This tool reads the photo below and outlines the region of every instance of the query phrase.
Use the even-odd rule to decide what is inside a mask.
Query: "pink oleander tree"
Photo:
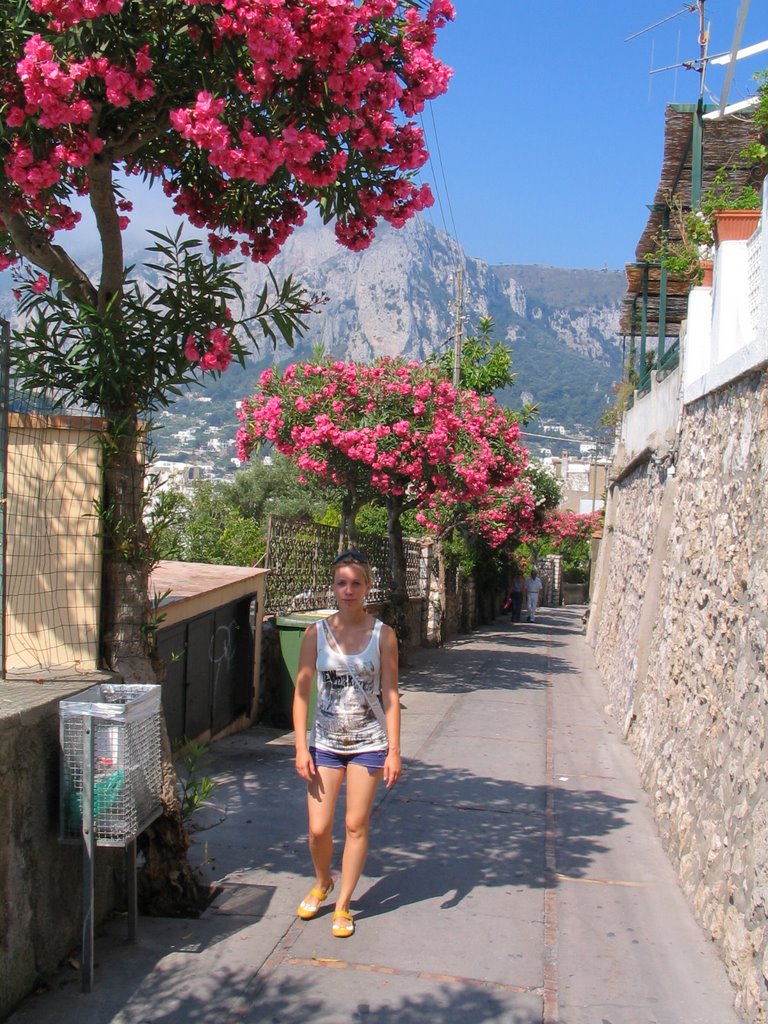
[[[540,464],[528,461],[525,451],[526,461],[521,473],[512,480],[491,486],[485,493],[454,507],[450,518],[446,520],[437,512],[433,515],[423,512],[419,514],[420,521],[430,529],[443,530],[446,526],[461,525],[468,534],[481,538],[493,552],[497,550],[512,558],[520,543],[530,543],[549,532],[549,524],[558,520],[557,507],[561,497],[561,487],[556,478]],[[516,416],[528,416],[524,410]]]
[[[565,541],[573,541],[590,540],[602,526],[604,515],[603,508],[590,513],[577,513],[562,509],[554,509],[547,512],[537,533],[549,539],[556,550]]]
[[[602,508],[590,513],[578,513],[558,508],[549,508],[536,516],[533,528],[521,537],[522,543],[515,555],[519,562],[533,564],[545,555],[558,554],[562,556],[563,579],[567,582],[584,582],[588,576],[591,554],[589,541],[601,535],[604,513]]]
[[[426,528],[444,529],[466,505],[482,501],[493,488],[514,488],[525,468],[526,454],[519,444],[519,426],[513,414],[500,406],[490,397],[454,388],[440,373],[438,367],[384,357],[370,364],[324,360],[291,365],[281,372],[272,368],[262,373],[257,392],[242,403],[238,454],[245,460],[264,445],[271,445],[296,461],[303,473],[311,473],[346,490],[348,514],[373,494],[387,508],[392,580],[392,602],[397,623],[406,599],[401,513],[413,507]]]
[[[591,513],[577,513],[557,507],[561,498],[560,482],[543,467],[532,463],[527,465],[522,475],[513,484],[492,488],[480,499],[465,510],[465,522],[493,548],[505,548],[512,554],[520,542],[532,547],[543,543],[554,552],[565,543],[590,540],[602,526],[604,512],[601,508]]]
[[[222,372],[255,336],[290,340],[302,327],[308,300],[288,282],[246,315],[234,265],[223,262],[234,251],[242,259],[269,262],[315,203],[344,246],[357,250],[369,244],[380,218],[398,227],[431,202],[429,189],[413,178],[428,157],[416,118],[426,102],[446,90],[450,72],[433,54],[438,28],[454,14],[448,0],[22,0],[0,0],[0,269],[15,267],[25,322],[15,334],[14,370],[21,382],[58,389],[61,404],[93,404],[106,421],[102,524],[105,541],[101,632],[104,663],[127,676],[146,675],[150,613],[147,590],[153,555],[144,522],[144,422],[198,372]],[[132,213],[126,182],[133,179],[164,192],[176,217],[207,234],[210,254],[178,234],[156,235],[145,275],[132,275],[125,262],[124,235]],[[168,860],[155,862],[150,873],[173,889],[180,872]],[[80,222],[81,205],[90,208],[90,223]]]
[[[431,202],[428,186],[415,184],[413,174],[428,158],[416,118],[426,102],[446,90],[450,72],[433,54],[437,30],[453,13],[448,0],[241,0],[237,3],[185,0],[0,0],[0,268],[16,265],[27,324],[16,336],[16,370],[32,385],[52,384],[67,401],[93,404],[108,421],[112,456],[105,469],[105,523],[129,524],[129,531],[107,543],[102,631],[105,663],[114,668],[146,651],[147,540],[142,522],[141,419],[200,371],[220,372],[242,352],[242,327],[257,326],[273,341],[301,330],[308,300],[289,285],[261,305],[249,326],[231,266],[218,262],[236,249],[240,257],[267,263],[304,218],[307,204],[316,203],[344,246],[359,250],[369,244],[379,218],[398,226]],[[148,286],[128,276],[122,238],[132,213],[124,182],[135,177],[167,194],[176,216],[207,232],[212,258],[173,237],[158,239],[148,272],[160,274],[160,284]],[[86,233],[99,269],[92,275],[72,254]],[[89,205],[95,228],[81,224],[77,202]]]
[[[510,553],[523,537],[536,529],[536,495],[530,479],[524,474],[514,483],[490,489],[487,493],[465,509],[463,520],[469,530],[483,539],[491,549],[505,549]]]

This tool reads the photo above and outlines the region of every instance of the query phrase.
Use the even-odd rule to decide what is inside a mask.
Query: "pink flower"
[[[184,356],[190,361],[195,362],[199,362],[199,358],[200,358],[196,343],[196,338],[192,335],[188,335],[185,342],[184,350]]]
[[[10,127],[19,127],[24,123],[25,117],[25,111],[21,107],[15,106],[9,106],[5,114],[5,118],[6,124]]]

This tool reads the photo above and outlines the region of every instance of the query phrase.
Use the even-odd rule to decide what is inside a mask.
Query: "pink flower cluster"
[[[136,53],[134,70],[117,67],[104,57],[92,57],[65,65],[57,59],[53,45],[37,34],[26,41],[23,58],[15,66],[24,101],[9,104],[4,114],[7,127],[22,129],[29,118],[50,132],[47,149],[44,156],[20,133],[13,138],[6,166],[6,174],[27,196],[36,197],[59,182],[71,170],[87,166],[95,154],[102,152],[104,142],[100,137],[91,134],[88,127],[94,114],[94,104],[84,96],[83,86],[96,78],[103,81],[108,102],[115,107],[128,107],[132,101],[146,101],[154,95],[154,84],[148,76],[153,66],[147,44]]]
[[[561,509],[550,511],[545,517],[540,532],[550,537],[556,546],[566,540],[579,540],[590,539],[602,527],[604,511],[599,509],[592,513],[581,514]]]
[[[201,92],[194,107],[177,110],[170,113],[170,123],[181,136],[207,152],[210,163],[227,177],[252,181],[261,185],[266,185],[280,167],[284,166],[301,183],[320,186],[332,183],[346,167],[347,157],[343,152],[336,153],[320,167],[313,166],[314,157],[326,148],[325,140],[308,129],[286,128],[280,138],[272,138],[257,134],[251,122],[246,120],[242,123],[237,141],[222,119],[226,109],[226,101],[221,98],[216,99],[209,92]]]
[[[86,20],[93,20],[104,15],[117,14],[122,9],[124,0],[30,0],[30,6],[36,13],[50,17],[52,26],[58,31]]]
[[[469,391],[457,391],[430,366],[382,357],[371,365],[340,361],[289,365],[282,373],[271,369],[262,374],[258,391],[241,405],[238,456],[244,460],[266,443],[273,445],[304,468],[342,486],[363,473],[371,487],[381,494],[402,497],[422,510],[424,523],[439,525],[447,507],[484,498],[492,488],[514,486],[525,465],[525,452],[519,445],[519,426],[494,400]]]
[[[197,363],[203,371],[217,371],[222,372],[227,369],[232,360],[231,347],[231,337],[222,327],[214,327],[208,333],[204,343],[191,334],[187,337],[184,348],[184,355],[190,362]]]
[[[101,152],[126,171],[160,179],[179,213],[210,231],[218,252],[232,251],[239,242],[243,256],[269,262],[303,218],[306,205],[321,199],[329,216],[336,216],[338,240],[355,250],[368,246],[380,218],[398,226],[433,202],[429,187],[414,185],[409,176],[427,160],[422,130],[412,121],[428,101],[446,90],[451,73],[434,55],[437,30],[454,15],[448,0],[412,4],[386,0],[178,0],[154,10],[151,5],[124,5],[124,0],[31,0],[31,33],[17,59],[0,68],[0,117],[4,122],[3,160],[18,207],[53,230],[75,223],[62,209],[65,195],[88,190],[87,168]],[[185,86],[195,99],[181,103],[179,75],[182,66],[189,75]],[[129,57],[116,57],[135,38],[148,40]],[[158,32],[156,20],[168,14],[168,34]],[[80,26],[87,28],[88,50],[84,51]]]
[[[451,72],[433,56],[437,28],[454,15],[448,0],[433,0],[424,16],[410,7],[404,19],[397,16],[398,4],[389,0],[327,0],[291,5],[282,0],[252,0],[227,6],[215,24],[219,40],[245,40],[253,63],[250,75],[243,72],[238,79],[239,89],[259,103],[279,90],[290,96],[300,91],[304,101],[324,115],[314,125],[234,116],[229,98],[201,90],[192,106],[172,110],[169,121],[182,138],[204,151],[225,182],[251,181],[262,186],[284,179],[289,193],[302,200],[335,185],[346,173],[351,155],[379,172],[358,187],[358,213],[339,209],[336,230],[338,241],[355,251],[369,246],[379,217],[398,227],[434,201],[428,185],[418,187],[404,175],[422,166],[428,158],[421,129],[412,122],[397,123],[395,107],[411,118],[447,87]],[[296,223],[294,215],[275,212],[268,225],[251,232],[243,253],[255,260],[267,261],[275,255]],[[198,218],[221,230],[225,223],[214,224],[221,200],[213,208],[202,196],[171,184],[178,214],[196,210]],[[213,236],[219,249],[229,243],[224,231]],[[389,32],[382,32],[381,19],[390,19]]]
[[[464,509],[464,520],[472,531],[485,539],[491,548],[516,547],[523,538],[535,532],[536,518],[535,495],[528,480],[519,477],[511,483],[491,488],[479,499]]]

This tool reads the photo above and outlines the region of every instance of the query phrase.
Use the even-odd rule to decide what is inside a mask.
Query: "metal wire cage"
[[[145,684],[99,684],[68,700],[62,700],[59,705],[61,766],[60,837],[63,842],[79,841],[83,834],[84,786],[92,782],[93,836],[98,846],[125,846],[160,814],[162,774],[160,685]],[[92,757],[92,772],[83,771],[90,753]]]

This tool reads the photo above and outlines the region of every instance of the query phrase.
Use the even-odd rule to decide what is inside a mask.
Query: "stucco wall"
[[[85,671],[96,667],[98,655],[101,555],[100,525],[93,509],[101,494],[101,449],[98,432],[101,422],[88,418],[10,414],[7,475],[6,638],[6,668],[10,670],[38,666],[78,666]]]
[[[648,461],[614,485],[607,522],[612,525],[610,544],[605,546],[589,635],[610,694],[612,712],[625,725],[647,789],[653,801],[660,831],[699,921],[718,944],[737,991],[739,1007],[751,1021],[768,1021],[768,764],[765,747],[768,710],[766,651],[768,632],[768,385],[765,372],[756,372],[688,406],[683,416],[674,477],[665,462]]]

